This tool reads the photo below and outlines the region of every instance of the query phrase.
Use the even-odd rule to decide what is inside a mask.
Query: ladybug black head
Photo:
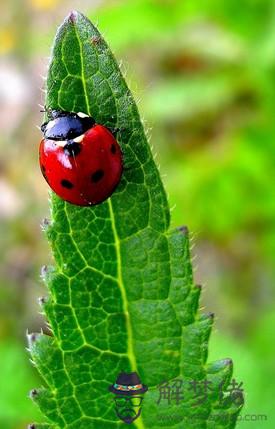
[[[46,139],[57,140],[68,140],[73,139],[83,134],[95,125],[95,120],[87,115],[82,113],[69,112],[58,110],[47,110],[50,120],[42,124],[41,129]]]

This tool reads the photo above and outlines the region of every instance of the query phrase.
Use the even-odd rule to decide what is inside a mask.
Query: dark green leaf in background
[[[165,192],[141,123],[136,105],[113,56],[98,30],[80,13],[72,12],[59,29],[55,41],[48,75],[46,104],[47,108],[88,113],[99,123],[119,130],[117,139],[123,152],[124,168],[122,179],[115,193],[104,203],[91,207],[78,207],[65,202],[55,195],[51,196],[51,223],[46,230],[53,252],[56,268],[46,271],[45,278],[49,291],[49,297],[43,307],[54,336],[29,335],[32,358],[44,381],[44,387],[31,392],[32,397],[48,420],[48,425],[35,424],[38,429],[76,428],[81,429],[111,429],[126,425],[115,414],[113,396],[108,389],[120,372],[137,371],[142,381],[150,388],[145,395],[141,415],[131,426],[139,429],[163,427],[205,429],[233,428],[242,402],[236,404],[233,397],[227,394],[220,397],[220,384],[226,389],[232,375],[232,361],[228,359],[207,365],[207,344],[213,321],[213,314],[201,315],[197,313],[199,297],[201,288],[193,284],[187,228],[169,230],[170,214]],[[189,382],[211,382],[211,388],[206,398],[202,390],[194,399],[194,390],[184,390],[184,397],[179,404],[162,401],[158,404],[160,382],[176,378]]]

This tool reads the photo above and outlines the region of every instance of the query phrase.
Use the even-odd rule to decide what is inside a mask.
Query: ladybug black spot
[[[71,189],[72,189],[74,185],[69,180],[63,179],[62,181],[61,179],[61,184],[64,188]]]
[[[74,156],[74,157],[78,155],[81,151],[81,144],[76,142],[70,141],[64,146],[64,151],[66,155],[70,156]]]
[[[111,151],[114,155],[116,152],[116,148],[114,142],[111,146]]]
[[[91,181],[95,183],[99,181],[103,178],[104,174],[104,171],[100,169],[100,170],[95,171],[91,176]]]

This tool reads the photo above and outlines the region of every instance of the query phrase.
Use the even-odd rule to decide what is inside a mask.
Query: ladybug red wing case
[[[60,112],[60,116],[56,117],[48,123],[43,125],[44,138],[40,144],[40,152],[39,156],[41,171],[45,179],[51,188],[60,198],[73,204],[84,206],[97,204],[108,198],[114,191],[120,181],[122,170],[122,153],[119,145],[113,135],[106,127],[96,124],[86,131],[87,125],[87,115],[68,113],[68,117],[65,112]]]

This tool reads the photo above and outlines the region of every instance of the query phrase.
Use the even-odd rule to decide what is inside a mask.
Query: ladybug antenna
[[[49,107],[45,106],[39,111],[42,113],[46,113],[51,119],[53,115],[53,109]]]

